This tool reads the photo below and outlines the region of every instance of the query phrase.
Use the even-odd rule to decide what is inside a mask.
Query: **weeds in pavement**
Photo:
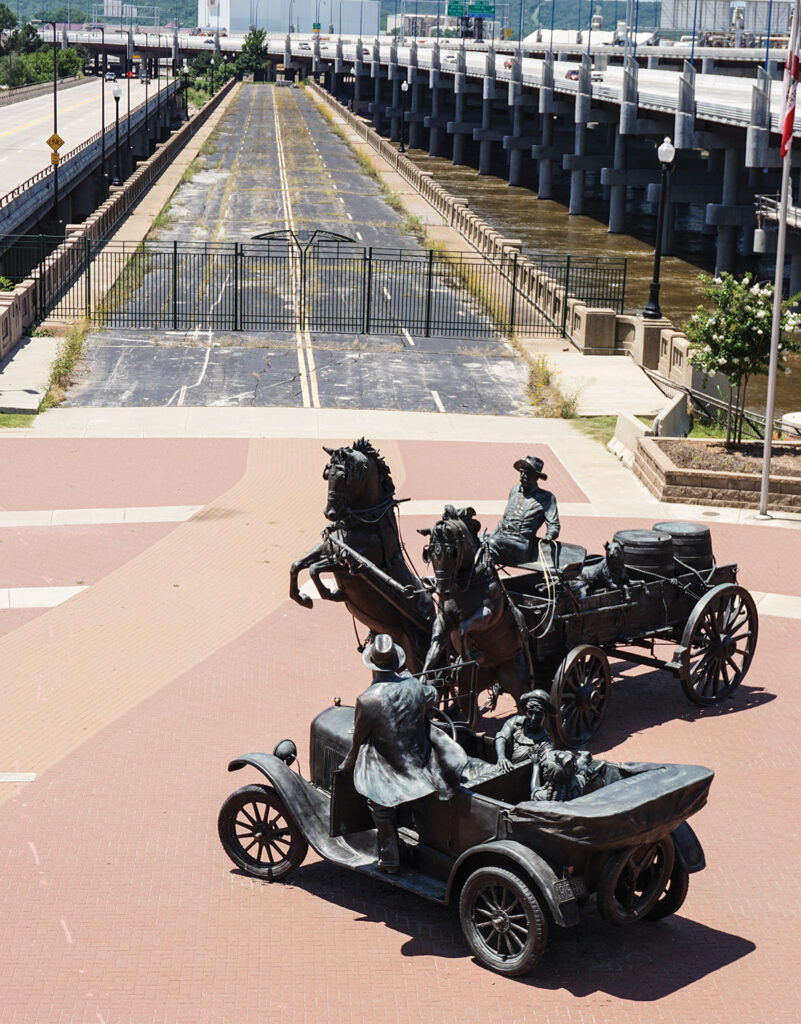
[[[64,400],[66,390],[70,385],[74,368],[82,353],[84,340],[89,329],[89,321],[83,321],[72,326],[68,331],[64,340],[59,346],[56,357],[51,366],[50,379],[46,393],[39,407],[39,413],[59,404]]]

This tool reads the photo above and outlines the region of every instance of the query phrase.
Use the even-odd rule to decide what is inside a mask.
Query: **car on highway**
[[[579,77],[579,68],[570,68],[565,74],[565,79],[573,81],[577,81]]]
[[[215,42],[214,38],[213,38],[208,37],[203,40],[203,45],[209,45],[214,46]]]
[[[512,58],[506,58],[508,59],[504,60],[503,66],[506,70],[512,68],[514,62]]]
[[[444,55],[443,59],[443,63],[449,64],[453,64],[457,63],[457,55],[453,53],[449,53]]]
[[[104,77],[106,81],[112,82],[116,81],[116,74],[112,71],[107,71]]]
[[[299,45],[299,49],[304,50],[311,50],[311,45],[307,42],[300,42]]]

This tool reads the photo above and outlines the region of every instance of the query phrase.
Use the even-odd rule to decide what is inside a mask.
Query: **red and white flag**
[[[793,136],[797,86],[801,72],[801,37],[799,33],[799,21],[797,14],[793,19],[793,31],[791,37],[788,41],[788,49],[784,73],[783,86],[783,100],[780,118],[782,125],[782,136],[780,154],[783,159],[791,148]]]

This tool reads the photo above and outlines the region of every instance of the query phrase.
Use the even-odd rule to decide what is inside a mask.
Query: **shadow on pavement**
[[[615,747],[631,736],[652,729],[671,720],[694,721],[701,719],[726,716],[750,710],[775,700],[775,694],[761,687],[741,684],[731,696],[711,707],[702,707],[690,702],[684,694],[680,681],[666,671],[652,669],[648,670],[624,661],[611,662],[613,681],[610,700],[606,716],[597,735],[589,746],[596,754]]]
[[[510,979],[534,988],[563,989],[579,997],[600,991],[621,999],[646,1002],[656,1000],[684,988],[755,951],[755,944],[743,937],[713,929],[678,915],[659,922],[642,922],[630,928],[616,928],[599,917],[591,899],[577,928],[563,929],[551,925],[548,946],[541,962],[527,978]],[[399,951],[405,957],[430,956],[465,960],[471,957],[459,926],[457,908],[439,906],[360,874],[320,861],[303,866],[291,876],[290,884],[316,898],[323,899],[357,915],[356,923],[379,924],[407,936]],[[485,970],[476,963],[476,973]]]

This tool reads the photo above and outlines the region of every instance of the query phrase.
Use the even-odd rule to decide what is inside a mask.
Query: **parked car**
[[[701,766],[589,761],[587,784],[581,796],[566,800],[531,800],[532,763],[528,759],[498,772],[493,739],[451,721],[444,712],[432,710],[469,756],[487,761],[490,771],[462,784],[450,801],[441,801],[435,792],[400,811],[397,821],[403,872],[386,875],[379,870],[375,826],[366,801],[354,788],[352,774],[338,767],[351,747],[355,708],[334,704],[316,717],[311,726],[309,779],[291,769],[298,751],[291,739],[279,742],[272,753],[251,753],[229,762],[229,772],[249,766],[262,774],[261,783],[242,786],[225,801],[218,816],[218,831],[224,850],[239,870],[266,881],[280,881],[302,865],[310,844],[322,858],[438,903],[457,905],[465,940],[481,965],[511,977],[530,972],[545,952],[549,922],[563,928],[580,924],[583,904],[595,892],[599,912],[614,925],[629,925],[644,919],[657,920],[675,913],[684,902],[690,874],[706,867],[702,847],[686,819],[704,807],[714,772]]]

